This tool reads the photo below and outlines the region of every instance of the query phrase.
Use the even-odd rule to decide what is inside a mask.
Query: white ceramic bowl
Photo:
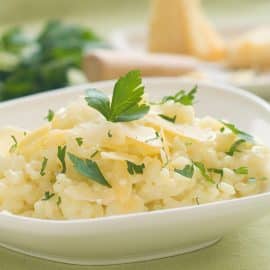
[[[195,250],[210,245],[221,239],[224,234],[239,226],[244,226],[248,223],[259,218],[269,211],[270,197],[270,191],[261,194],[243,198],[195,206],[144,213],[140,213],[85,220],[56,221],[35,219],[11,215],[4,212],[0,213],[0,245],[30,255],[61,262],[86,265],[98,265],[122,263],[146,260],[174,255]],[[244,91],[227,86],[213,84],[199,83],[198,101],[196,106],[199,116],[210,114],[218,118],[224,118],[236,124],[241,128],[261,138],[266,144],[270,145],[270,109],[268,104],[259,98]],[[48,108],[55,109],[65,105],[84,92],[89,85],[84,85],[46,93],[16,100],[0,104],[0,126],[11,125],[33,128],[42,123]],[[162,97],[180,89],[189,89],[197,82],[178,79],[150,79],[145,81],[147,91],[153,99]],[[102,82],[91,85],[106,91],[112,89],[113,82]]]

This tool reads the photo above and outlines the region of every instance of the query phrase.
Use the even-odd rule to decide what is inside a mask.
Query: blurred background
[[[154,9],[149,0],[79,0],[75,1],[57,0],[38,1],[34,0],[0,0],[0,56],[0,100],[6,100],[34,93],[97,80],[114,79],[129,69],[143,69],[143,76],[185,75],[201,79],[208,79],[221,81],[239,86],[270,100],[270,33],[269,0],[200,0],[190,0],[190,2],[200,3],[207,22],[207,29],[199,29],[206,22],[199,22],[201,9],[191,5],[183,11],[198,16],[181,23],[181,15],[171,22],[159,20],[158,16],[164,16],[161,11],[156,12],[154,19],[150,17]],[[188,46],[193,47],[198,43],[200,47],[205,47],[208,52],[201,52],[199,47],[189,51],[174,45],[178,48],[171,51],[170,44],[158,46],[166,41],[170,31],[166,32],[169,28],[175,36],[180,35],[183,40],[195,39]],[[160,58],[155,59],[167,72],[155,72],[161,67],[153,66],[152,60],[147,57],[134,57],[134,51],[145,53],[157,53],[157,57],[168,53],[172,54],[170,58],[166,59],[166,69]],[[89,53],[97,49],[109,49],[112,53],[88,57]],[[177,72],[171,69],[170,61],[177,59],[181,72]],[[262,31],[257,31],[246,37],[245,33],[263,26],[268,26]],[[170,10],[170,3],[178,3],[173,0],[164,0]],[[214,56],[223,45],[222,56]],[[181,59],[182,55],[190,57],[187,65],[186,58]],[[240,43],[233,40],[239,37],[243,37]],[[119,65],[117,60],[122,59],[123,64]],[[206,65],[204,70],[196,68]],[[122,51],[128,51],[128,54],[122,55]],[[170,43],[174,43],[172,34]],[[116,54],[111,49],[118,50]],[[180,29],[183,24],[185,29]],[[216,63],[212,64],[213,59]],[[245,59],[248,54],[249,58]]]
[[[46,20],[58,18],[65,20],[71,20],[77,22],[85,23],[91,26],[105,34],[117,27],[125,25],[141,25],[147,23],[148,19],[149,5],[150,0],[79,0],[75,1],[57,0],[35,1],[37,0],[0,0],[0,22],[1,26],[5,26],[25,24],[38,24],[42,23]],[[225,23],[231,24],[240,23],[262,23],[269,22],[270,1],[266,0],[203,0],[203,4],[207,13],[216,23],[224,24]]]

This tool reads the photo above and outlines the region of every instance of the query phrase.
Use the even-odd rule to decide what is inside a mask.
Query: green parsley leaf
[[[53,197],[54,195],[55,197],[55,193],[51,193],[48,191],[47,190],[44,194],[44,198],[42,198],[42,201],[46,201]]]
[[[243,174],[245,175],[248,174],[248,168],[246,167],[240,167],[233,170],[236,174],[244,175]]]
[[[86,177],[102,185],[109,187],[111,187],[111,186],[105,178],[99,168],[96,162],[93,161],[88,159],[82,159],[78,157],[71,153],[68,153],[68,155],[74,167],[77,171],[77,172]]]
[[[170,122],[175,123],[176,118],[176,114],[174,117],[171,117],[161,114],[158,115],[165,120],[169,121]]]
[[[44,157],[42,163],[40,173],[41,176],[44,176],[46,174],[45,171],[47,165],[48,159],[49,158]]]
[[[75,139],[78,145],[81,146],[83,143],[83,138],[79,137],[78,137]]]
[[[99,152],[97,149],[90,157],[92,158],[96,156]]]
[[[255,141],[253,136],[245,132],[240,130],[233,124],[227,122],[221,121],[221,122],[226,128],[230,129],[233,133],[239,137],[239,139],[241,139],[249,142],[254,143],[254,141]]]
[[[11,135],[11,138],[13,141],[14,142],[13,145],[12,144],[9,150],[10,153],[14,152],[16,149],[18,145],[18,143],[16,137],[13,135]]]
[[[62,201],[61,197],[59,195],[56,203],[58,207],[59,205],[60,207],[60,205]]]
[[[213,168],[208,168],[208,170],[207,168],[208,172],[218,174],[220,175],[220,182],[222,179],[224,174],[223,169]]]
[[[146,114],[147,114],[150,108],[147,104],[140,104],[144,93],[144,87],[142,84],[142,80],[139,71],[131,71],[124,76],[120,78],[116,83],[114,87],[113,94],[111,102],[107,96],[102,92],[96,89],[89,89],[86,93],[86,97],[85,99],[89,106],[95,109],[101,113],[105,117],[107,121],[116,122],[126,122],[136,120],[142,118]]]
[[[236,141],[235,141],[230,148],[226,153],[227,155],[232,156],[233,156],[235,152],[240,152],[240,149],[239,151],[238,146],[246,142],[244,139],[240,139]]]
[[[110,139],[112,136],[112,134],[110,130],[107,132],[107,135]]]
[[[199,162],[193,162],[193,163],[199,170],[202,175],[205,179],[207,181],[213,184],[215,183],[207,173],[206,169],[205,168],[204,164],[203,164]]]
[[[197,91],[197,86],[196,86],[187,93],[183,90],[181,90],[178,92],[173,96],[166,96],[162,99],[161,104],[163,104],[170,100],[172,100],[176,103],[180,103],[184,105],[193,105],[195,97],[195,95]]]
[[[182,170],[178,169],[174,169],[175,172],[179,174],[188,178],[192,178],[194,173],[194,167],[192,163],[191,165],[189,164],[185,166]]]
[[[222,133],[225,131],[225,127],[222,127],[220,130],[221,134]]]
[[[65,159],[67,146],[66,145],[62,147],[60,146],[58,146],[58,150],[57,155],[58,158],[61,163],[62,167],[62,169],[61,173],[65,173],[66,171],[66,164]]]
[[[43,119],[47,119],[50,123],[53,119],[55,114],[53,110],[49,109],[48,112],[47,116]]]
[[[143,163],[140,165],[136,165],[136,164],[129,161],[125,161],[127,162],[127,169],[130,175],[139,174],[143,174],[143,171],[145,167],[145,164]]]

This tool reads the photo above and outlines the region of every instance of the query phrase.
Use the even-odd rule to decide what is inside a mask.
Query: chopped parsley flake
[[[183,169],[179,170],[181,169],[174,169],[175,172],[183,176],[188,178],[192,178],[194,173],[194,168],[193,164],[190,164],[186,165]]]
[[[54,196],[55,196],[55,193],[51,193],[48,191],[47,190],[44,194],[44,198],[42,198],[42,201],[46,201],[50,199]]]
[[[165,120],[166,120],[172,123],[175,123],[176,119],[176,115],[173,117],[171,117],[161,114],[158,115]]]
[[[128,172],[130,175],[139,174],[143,174],[143,171],[145,167],[145,164],[143,163],[140,165],[136,165],[136,164],[129,161],[125,161],[127,162],[127,168]]]
[[[48,112],[47,116],[43,119],[47,119],[49,123],[50,122],[53,120],[55,114],[53,110],[49,109]]]
[[[18,145],[18,143],[16,137],[13,135],[11,135],[11,139],[13,140],[13,143],[10,148],[9,151],[11,153],[15,151]]]
[[[238,150],[239,145],[240,145],[246,142],[244,139],[240,139],[236,141],[235,141],[230,148],[226,153],[227,155],[232,156],[233,156],[235,152],[240,152],[239,148]]]
[[[205,179],[207,181],[213,184],[215,183],[207,173],[207,171],[204,165],[205,164],[203,164],[199,162],[193,162],[194,166],[196,166],[199,170],[202,175]]]
[[[227,122],[221,121],[222,124],[227,128],[236,135],[238,136],[238,138],[243,140],[246,141],[253,143],[255,142],[253,141],[255,141],[253,136],[245,132],[240,130],[233,124]]]
[[[236,174],[244,175],[248,174],[248,168],[246,167],[240,167],[233,170]]]
[[[62,167],[62,169],[61,173],[65,173],[66,171],[66,164],[65,159],[67,146],[66,145],[62,147],[60,146],[58,146],[58,150],[57,155],[58,158],[61,163]]]
[[[49,158],[44,157],[42,163],[40,173],[41,176],[44,176],[46,174],[45,171],[47,165],[48,159]]]
[[[99,152],[97,149],[90,157],[92,158],[96,156]]]
[[[193,105],[195,97],[195,95],[197,91],[197,86],[194,87],[188,92],[181,90],[178,92],[173,96],[165,96],[162,100],[160,104],[162,104],[166,103],[166,102],[171,100],[175,102],[176,103],[180,103],[183,105]]]
[[[61,197],[59,195],[56,203],[58,207],[59,205],[60,207],[60,205],[62,201]]]
[[[220,175],[220,181],[221,183],[224,174],[223,169],[211,168],[206,169],[209,171],[207,172],[218,174]]]
[[[81,146],[83,143],[83,138],[82,137],[78,137],[75,139],[78,145]]]

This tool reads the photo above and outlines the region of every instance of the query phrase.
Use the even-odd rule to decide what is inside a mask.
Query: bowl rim
[[[0,210],[0,218],[11,219],[14,221],[29,223],[61,225],[68,224],[78,224],[87,223],[92,224],[123,220],[134,218],[141,218],[145,216],[154,216],[162,214],[171,214],[193,210],[212,208],[229,204],[242,203],[246,201],[261,199],[270,196],[270,190],[257,194],[238,198],[216,201],[204,204],[183,206],[175,208],[163,209],[153,211],[132,213],[115,215],[95,218],[86,218],[62,220],[46,219],[37,218],[18,215],[11,213],[6,210]],[[270,104],[266,101],[252,93],[234,86],[228,84],[215,82],[202,81],[194,79],[175,77],[156,77],[154,78],[144,77],[143,81],[147,89],[147,84],[170,83],[178,83],[196,85],[199,87],[210,88],[215,88],[216,91],[225,92],[229,92],[238,96],[246,99],[263,108],[270,116]],[[87,88],[91,88],[95,87],[100,88],[107,88],[114,85],[115,80],[108,80],[106,81],[92,82],[84,84],[66,87],[51,91],[48,91],[7,101],[0,103],[0,109],[18,104],[18,103],[31,102],[47,97],[66,95],[78,94],[82,93],[77,90],[83,90]]]

